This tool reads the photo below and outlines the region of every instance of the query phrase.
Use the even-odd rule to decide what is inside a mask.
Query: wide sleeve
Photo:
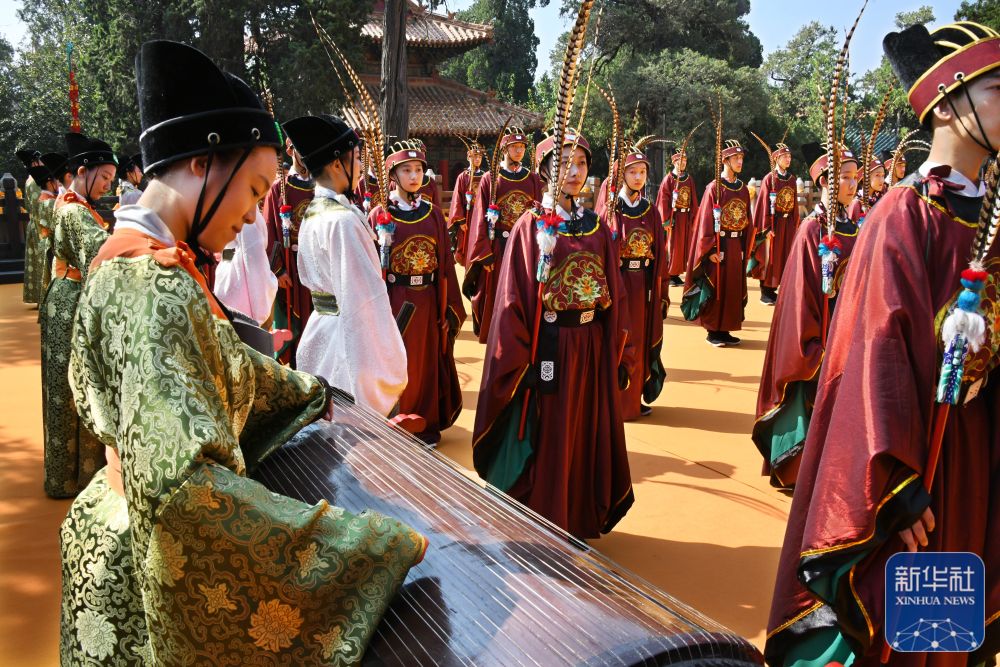
[[[362,221],[349,212],[338,216],[329,226],[329,257],[333,260],[329,270],[329,289],[323,289],[336,296],[343,320],[342,339],[332,344],[342,345],[343,359],[349,360],[350,387],[345,387],[358,402],[386,417],[391,413],[407,384],[406,351],[392,312],[387,290],[381,275],[379,259],[369,232]]]
[[[447,233],[444,229],[444,224],[436,225],[439,230],[437,242],[438,264],[438,269],[441,273],[439,281],[440,289],[445,290],[444,298],[445,304],[445,315],[451,332],[458,333],[467,316],[459,286],[453,257]],[[436,215],[441,215],[440,210],[435,208]],[[443,296],[439,293],[439,300]]]
[[[285,257],[282,251],[283,238],[281,230],[280,213],[281,200],[280,193],[280,183],[275,180],[264,200],[263,211],[266,225],[267,237],[265,249],[268,257],[271,271],[277,276],[283,275],[286,271],[284,264]]]
[[[55,246],[58,250],[58,254],[70,264],[80,270],[83,279],[85,280],[90,269],[90,265],[109,236],[107,231],[98,225],[87,208],[77,204],[67,204],[58,209],[55,233]]]
[[[74,331],[70,376],[80,418],[120,455],[135,578],[140,586],[152,650],[160,664],[195,664],[210,651],[225,651],[235,664],[262,664],[283,653],[299,664],[340,664],[357,660],[409,568],[422,558],[425,539],[398,521],[373,513],[351,514],[322,502],[312,506],[271,492],[243,475],[243,459],[238,441],[242,431],[265,440],[294,432],[317,412],[323,391],[307,376],[265,378],[262,359],[247,360],[245,350],[215,319],[195,282],[183,270],[160,267],[152,260],[119,267],[105,262],[87,287]]]
[[[464,171],[457,177],[452,196],[448,220],[448,226],[451,227],[465,225],[467,221],[467,217],[468,213],[465,192],[469,182],[469,178],[468,171]]]
[[[674,181],[669,172],[664,178],[659,187],[656,202],[656,207],[665,229],[673,224],[673,213],[672,196]]]

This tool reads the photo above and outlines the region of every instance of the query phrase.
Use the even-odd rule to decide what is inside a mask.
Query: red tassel
[[[280,207],[279,212],[281,214],[286,214],[291,212],[293,208],[289,205],[285,204]]]
[[[392,222],[392,216],[387,211],[383,210],[379,214],[377,218],[377,225],[386,225]]]
[[[987,271],[979,271],[969,268],[966,269],[961,272],[961,278],[968,281],[983,282],[987,279],[988,275]]]

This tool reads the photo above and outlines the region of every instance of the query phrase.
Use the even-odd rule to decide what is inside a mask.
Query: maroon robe
[[[886,185],[883,190],[873,192],[863,199],[859,193],[848,207],[847,211],[850,218],[856,222],[860,223],[866,218],[868,213],[871,209],[884,195],[888,189]]]
[[[467,266],[467,255],[468,221],[473,205],[473,201],[480,182],[485,172],[478,170],[472,175],[467,168],[457,177],[452,197],[448,223],[450,232],[455,240],[454,245],[455,260],[464,267]]]
[[[759,389],[752,439],[764,458],[763,475],[770,475],[772,485],[779,487],[794,486],[816,391],[816,381],[823,355],[822,334],[824,323],[829,326],[829,314],[824,321],[824,309],[832,314],[836,293],[829,299],[822,291],[821,259],[818,252],[820,239],[826,232],[826,211],[818,207],[816,211],[802,221],[787,258],[783,281],[785,288],[779,293],[771,325]],[[853,222],[844,221],[834,229],[842,247],[842,253],[836,266],[834,289],[840,288],[859,231]],[[785,442],[779,447],[773,447],[772,439],[779,432],[784,434]],[[789,428],[785,420],[801,418],[798,428]]]
[[[620,258],[620,268],[628,305],[628,327],[632,344],[636,348],[637,362],[630,377],[629,385],[622,393],[623,418],[627,421],[639,418],[643,399],[648,404],[655,400],[662,390],[666,372],[660,357],[663,341],[663,318],[661,314],[661,294],[669,277],[666,273],[666,241],[659,214],[647,199],[641,197],[633,207],[616,197],[618,209],[616,217],[618,231],[616,240]],[[604,204],[596,210],[605,226],[609,222]]]
[[[399,412],[421,415],[427,422],[426,430],[418,436],[430,444],[440,440],[440,432],[454,424],[462,408],[462,394],[454,357],[454,342],[466,315],[459,289],[448,237],[440,209],[423,200],[415,210],[404,211],[390,204],[389,211],[396,223],[386,281],[393,314],[397,315],[404,302],[414,303],[415,311],[402,336],[407,355],[407,386],[399,400]],[[383,210],[379,205],[370,213],[370,221],[376,221]],[[414,287],[413,280],[419,280],[424,284]]]
[[[669,263],[666,272],[671,276],[678,276],[685,272],[692,241],[694,237],[694,222],[698,206],[698,199],[694,179],[687,172],[679,177],[671,171],[663,180],[660,186],[656,203],[656,207],[668,232],[668,247]],[[673,192],[678,194],[675,202]]]
[[[1000,338],[995,331],[999,307],[1000,253],[994,245],[984,265],[990,276],[982,293],[981,309],[993,331],[982,349],[967,361],[959,405],[951,407],[936,475],[929,496],[923,485],[942,352],[939,333],[941,321],[960,290],[959,277],[968,260],[978,214],[978,200],[951,196],[938,178],[911,178],[889,192],[870,215],[856,245],[838,299],[778,570],[765,651],[768,664],[780,665],[796,645],[809,638],[824,639],[838,630],[851,644],[862,665],[877,664],[882,645],[880,621],[884,616],[884,569],[889,556],[906,548],[897,532],[912,525],[929,504],[937,520],[926,551],[965,551],[975,553],[994,566],[1000,559],[1000,393],[994,381],[977,393],[968,391],[997,366]],[[893,653],[891,665],[967,665],[993,656],[1000,648],[1000,568],[986,567],[986,640],[976,655]]]
[[[434,204],[439,210],[441,207],[441,202],[440,189],[437,183],[436,177],[431,176],[425,173],[421,186],[417,193],[422,195],[425,200]]]
[[[499,219],[495,226],[495,235],[493,241],[489,238],[486,214],[490,201],[490,191],[495,175],[487,172],[481,180],[475,197],[468,228],[467,271],[463,284],[463,292],[472,302],[473,329],[482,344],[487,342],[493,312],[498,273],[504,255],[508,237],[514,224],[526,210],[541,200],[543,190],[540,178],[524,167],[515,174],[500,168],[495,201],[500,210]]]
[[[762,179],[758,193],[753,217],[754,239],[754,258],[750,275],[755,278],[762,281],[765,287],[775,289],[779,287],[800,220],[795,175],[790,172],[783,179],[773,170]],[[771,193],[775,193],[773,214],[770,198]],[[773,233],[773,237],[768,240],[767,233]]]
[[[540,286],[536,278],[538,255],[535,213],[528,210],[515,225],[499,275],[494,325],[490,330],[473,437],[473,460],[479,475],[579,538],[593,538],[611,529],[629,508],[633,500],[622,417],[619,375],[630,371],[634,358],[627,330],[627,315],[616,244],[593,212],[585,209],[579,235],[560,233],[553,254],[550,276],[541,293],[546,314],[540,318],[537,363],[532,366],[531,349]],[[524,440],[517,440],[525,390],[532,386]],[[575,326],[558,318],[576,318]]]
[[[719,240],[714,230],[713,208],[716,201],[716,188],[714,179],[706,188],[696,218],[684,289],[685,299],[690,298],[707,282],[713,292],[712,298],[705,302],[697,316],[697,322],[707,330],[728,332],[740,330],[745,317],[744,310],[747,300],[747,289],[745,269],[750,230],[750,202],[748,189],[743,182],[729,183],[723,179],[721,190],[721,249],[724,255],[720,266],[710,260],[710,255],[716,252]]]
[[[263,213],[268,229],[267,251],[270,259],[272,271],[279,276],[287,273],[292,283],[291,289],[279,288],[275,298],[274,311],[275,328],[288,328],[294,336],[277,352],[277,358],[283,363],[295,366],[295,352],[302,332],[312,311],[312,301],[309,289],[300,282],[297,263],[299,230],[303,214],[313,198],[313,184],[309,181],[304,181],[289,173],[285,183],[285,199],[292,208],[290,247],[286,249],[283,244],[283,236],[280,210],[282,205],[281,184],[277,179],[264,199]],[[290,309],[291,321],[287,321]]]

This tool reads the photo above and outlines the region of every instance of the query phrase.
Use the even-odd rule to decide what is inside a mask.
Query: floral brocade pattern
[[[324,410],[326,394],[316,379],[283,366],[243,345],[228,322],[214,317],[203,291],[182,267],[161,267],[152,256],[108,260],[92,274],[80,302],[69,374],[81,419],[120,454],[125,498],[110,490],[103,470],[74,502],[61,531],[64,575],[61,644],[62,662],[68,665],[357,665],[377,624],[408,571],[421,558],[426,541],[402,523],[375,513],[353,515],[322,501],[313,507],[274,493],[243,475]]]
[[[690,186],[682,186],[677,188],[677,195],[675,207],[677,209],[690,209],[691,207],[692,195]]]
[[[629,258],[633,259],[637,258],[654,259],[653,249],[654,239],[651,233],[645,228],[637,227],[630,231],[622,247],[621,254],[622,258]]]
[[[796,205],[796,192],[794,188],[790,186],[782,187],[777,193],[775,200],[775,212],[784,214],[791,213],[794,209]]]
[[[723,205],[721,217],[721,228],[726,231],[741,231],[747,227],[749,223],[748,211],[745,203],[741,199],[733,198]]]
[[[496,226],[501,229],[509,231],[521,216],[529,207],[533,200],[525,193],[519,190],[512,190],[498,199],[497,204],[500,210],[500,216]]]
[[[552,272],[543,295],[543,301],[547,310],[558,311],[605,309],[611,305],[611,298],[602,258],[594,252],[580,251],[569,255]]]
[[[392,249],[390,264],[390,270],[395,273],[406,275],[417,275],[431,273],[438,268],[436,241],[432,237],[425,235],[415,235],[407,238],[401,243]]]

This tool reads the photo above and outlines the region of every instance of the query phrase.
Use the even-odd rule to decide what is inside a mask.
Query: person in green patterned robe
[[[371,511],[355,515],[322,502],[312,506],[271,492],[245,475],[298,431],[328,412],[326,382],[286,367],[242,344],[195,264],[200,254],[220,251],[254,215],[276,173],[279,136],[273,119],[242,80],[219,71],[205,55],[181,44],[160,41],[143,44],[137,60],[143,156],[150,182],[138,205],[118,210],[114,232],[95,260],[78,306],[70,366],[73,395],[82,420],[107,446],[109,463],[75,500],[61,529],[63,580],[61,655],[63,665],[358,665],[375,628],[409,571],[423,556],[427,540],[406,525]]]
[[[51,279],[51,271],[53,255],[53,239],[55,216],[55,205],[61,186],[65,190],[64,182],[73,180],[66,167],[66,157],[58,153],[45,153],[41,158],[45,168],[47,181],[39,181],[42,190],[39,196],[34,217],[40,237],[40,245],[41,265],[39,291],[39,305],[44,301]],[[41,320],[41,307],[38,319]]]
[[[44,260],[44,254],[41,249],[41,241],[37,226],[36,206],[42,190],[41,184],[35,177],[38,170],[45,171],[40,152],[30,149],[21,149],[16,152],[17,157],[22,160],[29,173],[24,189],[24,207],[28,214],[28,220],[24,230],[25,244],[23,298],[24,304],[39,304],[41,297],[40,288],[42,264]]]
[[[52,498],[74,497],[105,462],[103,447],[89,431],[80,425],[72,400],[68,379],[68,368],[72,325],[81,289],[91,263],[108,236],[105,223],[90,203],[108,191],[116,173],[115,156],[105,142],[69,132],[66,139],[70,154],[69,165],[75,176],[70,188],[55,200],[53,234],[53,279],[40,310],[44,439],[44,490]]]

